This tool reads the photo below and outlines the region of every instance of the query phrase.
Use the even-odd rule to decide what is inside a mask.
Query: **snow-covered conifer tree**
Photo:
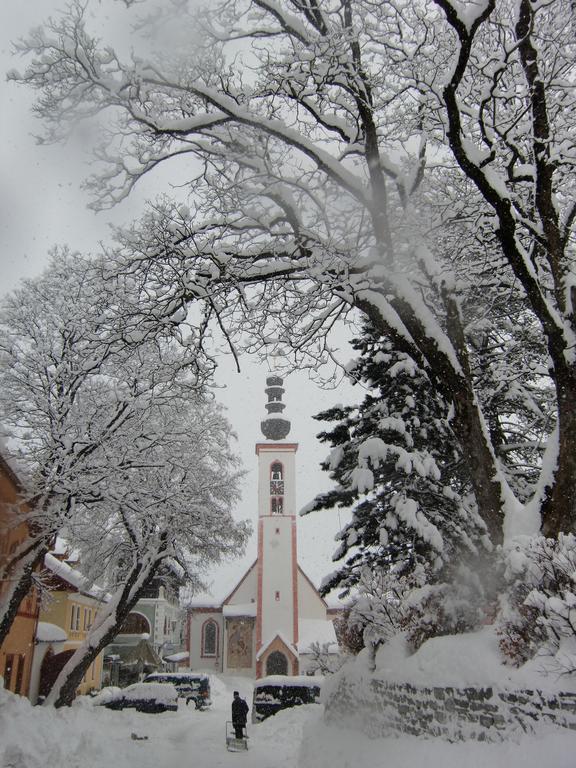
[[[463,557],[477,557],[484,548],[482,542],[485,529],[470,497],[470,479],[449,424],[449,405],[440,397],[427,376],[406,354],[395,350],[391,342],[380,338],[371,326],[365,326],[363,335],[352,343],[361,354],[349,367],[349,375],[367,390],[361,405],[334,408],[318,415],[316,419],[336,422],[334,428],[318,435],[333,448],[323,467],[337,484],[334,489],[319,495],[305,510],[352,506],[352,519],[337,536],[340,544],[332,559],[344,562],[322,586],[325,592],[337,587],[348,589],[357,584],[366,566],[387,571],[393,566],[398,579],[420,566],[432,582],[447,577]]]

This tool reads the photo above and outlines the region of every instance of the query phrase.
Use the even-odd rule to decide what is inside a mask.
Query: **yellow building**
[[[30,697],[33,702],[47,695],[61,670],[70,657],[85,639],[100,607],[107,597],[101,589],[94,585],[90,585],[86,578],[75,568],[55,554],[48,554],[45,559],[45,567],[48,574],[49,591],[40,612],[36,643],[36,650],[32,674]],[[84,694],[101,688],[103,654],[101,652],[88,669],[78,689],[78,694]]]
[[[32,661],[35,647],[34,642],[38,617],[38,600],[35,590],[31,590],[22,602],[11,628],[4,642],[0,647],[0,675],[3,679],[5,688],[22,695],[29,695]],[[21,513],[27,511],[27,507],[22,501],[24,490],[18,477],[11,466],[0,452],[0,566],[5,566],[12,554],[29,536],[28,524],[21,520]],[[0,581],[0,601],[5,597],[10,587],[9,581]]]

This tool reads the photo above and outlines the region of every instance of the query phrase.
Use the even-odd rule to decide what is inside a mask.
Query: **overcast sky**
[[[4,74],[0,79],[0,284],[0,293],[13,289],[21,278],[39,274],[47,260],[48,251],[54,244],[65,244],[85,252],[97,252],[100,242],[109,240],[109,224],[127,222],[137,217],[148,197],[155,195],[168,180],[162,178],[150,179],[124,203],[113,211],[96,214],[87,209],[88,198],[79,185],[90,169],[89,156],[70,151],[69,147],[38,146],[33,135],[39,132],[39,124],[32,114],[33,94],[26,89],[6,80]],[[228,409],[228,416],[238,436],[238,447],[249,474],[245,483],[243,500],[237,511],[238,517],[256,520],[256,468],[255,443],[262,439],[258,422],[264,413],[266,366],[246,357],[242,362],[243,373],[236,374],[229,361],[223,360],[217,383],[228,386],[219,392],[218,398]],[[286,412],[293,424],[289,439],[299,443],[297,503],[302,507],[320,490],[330,487],[329,481],[318,465],[328,451],[313,438],[321,427],[311,416],[334,403],[356,399],[361,393],[350,394],[349,387],[325,392],[308,380],[307,374],[293,374],[286,382]],[[12,68],[23,70],[26,61],[12,53],[12,43],[65,5],[65,0],[27,0],[19,3],[3,1],[0,5],[0,61],[3,74]],[[299,519],[299,553],[302,566],[317,583],[334,568],[330,557],[335,548],[333,537],[341,523],[338,513],[331,511]],[[254,540],[243,561],[214,573],[214,593],[225,593],[242,569],[256,557]],[[92,0],[94,8],[101,14],[108,7],[122,9],[115,0]],[[109,20],[109,28],[117,33],[117,23]]]

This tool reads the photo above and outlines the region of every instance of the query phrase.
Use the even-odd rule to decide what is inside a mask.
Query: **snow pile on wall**
[[[68,638],[67,633],[60,627],[51,623],[39,621],[37,625],[36,636],[36,640],[39,642],[55,643],[60,642],[65,642]]]
[[[343,723],[372,737],[400,734],[440,737],[450,740],[472,739],[498,741],[536,731],[544,724],[576,730],[576,691],[575,681],[546,677],[541,674],[536,661],[518,670],[503,666],[497,653],[496,637],[490,627],[480,632],[430,640],[414,655],[408,657],[401,638],[396,638],[377,654],[377,668],[373,674],[368,671],[365,657],[361,656],[326,683],[323,690],[326,722]]]
[[[555,693],[562,689],[576,690],[576,675],[559,677],[555,674],[546,674],[548,656],[538,656],[519,668],[505,665],[498,644],[498,639],[493,627],[488,626],[476,632],[433,638],[426,641],[416,653],[410,654],[402,635],[397,635],[378,650],[374,677],[385,681],[427,686],[500,686],[506,688],[538,688]]]

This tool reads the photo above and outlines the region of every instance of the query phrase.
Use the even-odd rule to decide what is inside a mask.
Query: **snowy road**
[[[102,733],[103,717],[107,720],[108,747],[112,747],[115,754],[115,766],[137,766],[143,768],[224,768],[231,766],[239,768],[276,768],[296,768],[302,728],[305,719],[300,715],[291,718],[289,713],[282,718],[282,730],[279,732],[280,718],[253,727],[249,724],[249,752],[228,752],[225,743],[225,722],[229,720],[233,689],[238,689],[251,706],[252,682],[245,679],[228,679],[224,682],[213,677],[212,690],[213,707],[203,713],[182,704],[178,712],[158,715],[146,715],[128,711],[114,712],[107,710],[98,712],[94,724]],[[82,764],[83,768],[102,768],[102,755],[94,755],[94,761],[89,758]],[[131,737],[132,732],[140,737],[147,736],[147,739],[136,740]],[[319,710],[318,706],[307,709]],[[313,711],[312,716],[320,713]]]

